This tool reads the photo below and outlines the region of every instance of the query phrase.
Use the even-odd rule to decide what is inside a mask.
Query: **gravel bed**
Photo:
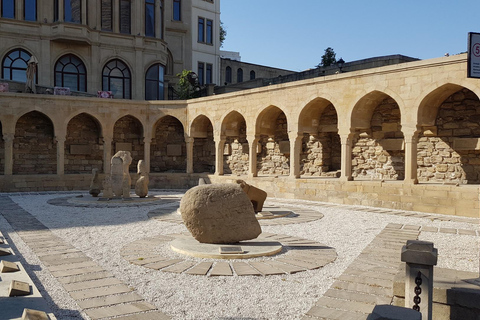
[[[160,310],[176,319],[300,319],[375,237],[389,223],[396,223],[477,230],[478,224],[434,220],[430,218],[416,218],[358,211],[353,207],[323,207],[314,202],[297,201],[289,202],[289,208],[308,208],[322,213],[325,218],[307,223],[261,227],[265,232],[283,234],[314,240],[334,248],[338,256],[336,261],[320,269],[289,275],[258,277],[247,276],[217,277],[194,276],[185,274],[173,274],[154,270],[130,264],[119,255],[121,248],[130,242],[160,234],[164,235],[186,231],[185,226],[146,218],[149,211],[162,205],[143,207],[113,208],[98,208],[60,207],[47,204],[47,200],[65,196],[58,194],[36,195],[11,195],[12,200],[36,217],[54,233],[86,254],[104,268],[133,288],[149,302],[157,306]],[[23,257],[37,285],[59,319],[90,319],[86,314],[78,312],[79,308],[63,289],[59,282],[46,271],[39,260],[12,230],[0,214],[0,231],[8,234]],[[439,252],[438,266],[468,271],[478,272],[479,260],[478,237],[422,232],[421,239],[434,242]],[[156,192],[155,194],[176,194],[180,193]],[[275,199],[268,198],[268,203],[275,203]]]

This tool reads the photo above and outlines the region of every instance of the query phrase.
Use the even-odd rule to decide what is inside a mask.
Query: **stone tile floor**
[[[130,320],[169,319],[170,317],[145,300],[133,289],[125,285],[83,253],[56,236],[38,220],[9,199],[8,194],[3,194],[0,198],[0,212],[51,273],[91,319],[119,319]],[[478,231],[469,229],[438,228],[427,225],[409,225],[390,223],[373,240],[305,315],[303,319],[365,319],[377,304],[391,304],[393,294],[393,281],[400,263],[400,251],[406,240],[418,238],[420,232],[430,232],[450,234],[478,236]],[[237,262],[232,264],[224,263],[217,263],[210,272],[215,275],[230,275],[234,272],[238,275],[264,275],[279,271],[289,273],[308,267],[309,261],[305,257],[295,256],[296,264],[289,264],[279,259],[267,265],[257,262],[248,265]],[[192,264],[181,259],[165,261],[162,257],[147,257],[151,260],[136,260],[132,258],[131,262],[140,261],[155,268],[174,273],[205,274],[213,265],[208,263]],[[404,216],[409,216],[450,221],[474,223],[478,224],[478,219],[443,216],[374,208],[355,207],[354,210]],[[277,199],[277,203],[286,208],[295,201]],[[171,209],[177,210],[178,202],[173,202]],[[163,213],[156,212],[149,217],[156,218]],[[153,241],[166,241],[169,237],[161,237]],[[337,206],[333,204],[316,203],[320,206]],[[4,307],[5,299],[0,300],[0,307]],[[313,214],[307,212],[306,218],[310,219]],[[128,245],[125,252],[128,257]]]

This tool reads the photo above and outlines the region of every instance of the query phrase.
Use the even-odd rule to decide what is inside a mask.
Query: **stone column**
[[[64,20],[64,15],[65,17],[64,10],[64,1],[58,1],[58,20],[59,22],[63,22]]]
[[[85,0],[81,2],[81,24],[86,25],[87,25],[87,1]]]
[[[103,167],[104,168],[103,170],[105,174],[109,174],[110,173],[110,169],[111,163],[110,163],[112,156],[112,137],[103,137],[104,154],[103,159],[104,160]]]
[[[152,139],[149,137],[144,137],[143,141],[144,145],[144,158],[146,174],[150,172],[150,166],[151,142]]]
[[[343,181],[349,181],[353,180],[352,175],[352,144],[353,134],[346,135],[340,135],[341,141],[341,175],[340,179]]]
[[[194,172],[193,167],[193,162],[194,142],[194,138],[190,137],[185,137],[186,144],[186,148],[187,164],[186,173],[188,173],[189,174]]]
[[[113,5],[112,16],[112,31],[115,33],[119,33],[120,31],[120,18],[119,20],[120,12],[120,4],[119,0],[114,0],[112,4]]]
[[[13,169],[13,147],[14,133],[7,133],[3,135],[4,145],[4,154],[5,160],[4,167],[4,174],[7,175],[12,175]]]
[[[19,20],[23,20],[24,18],[24,1],[22,1],[16,0],[14,6],[15,10],[14,15],[15,13],[15,19]],[[37,15],[38,17],[38,13],[37,11]]]
[[[255,135],[251,135],[253,136],[248,136],[247,139],[249,142],[249,172],[248,176],[251,177],[257,177],[258,174],[257,169],[257,152],[258,144],[260,137]]]
[[[57,143],[57,175],[63,175],[64,173],[65,153],[65,143],[66,139],[64,136],[58,137],[58,135],[55,139]]]
[[[289,134],[290,146],[290,175],[289,173],[290,178],[299,178],[300,176],[300,156],[302,144],[302,140],[303,136],[297,133],[291,133]]]
[[[415,240],[407,240],[406,245],[402,247],[401,257],[401,261],[406,262],[405,297],[405,306],[421,312],[423,320],[432,320],[433,290],[433,266],[437,264],[438,252],[433,243],[431,242]]]
[[[406,134],[404,139],[405,143],[405,174],[404,183],[416,184],[418,183],[417,174],[417,144],[418,140],[417,136],[414,132],[413,134]]]
[[[215,175],[223,175],[224,173],[223,167],[224,151],[224,146],[226,141],[225,136],[221,136],[215,140],[216,150],[216,158]]]

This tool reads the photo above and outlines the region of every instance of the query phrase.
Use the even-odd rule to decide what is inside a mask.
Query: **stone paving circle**
[[[173,252],[167,256],[165,253],[159,253],[158,246],[168,245],[176,239],[184,237],[189,233],[178,234],[160,235],[135,241],[123,247],[120,253],[123,258],[133,264],[156,270],[167,272],[206,276],[231,276],[235,274],[239,276],[261,276],[289,274],[320,268],[336,260],[337,254],[335,249],[315,241],[286,235],[267,233],[262,233],[256,241],[271,242],[279,242],[283,248],[282,252],[274,256],[251,259],[241,261],[237,259],[229,260],[206,259],[194,258]]]

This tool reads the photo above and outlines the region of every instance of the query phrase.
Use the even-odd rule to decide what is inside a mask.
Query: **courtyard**
[[[0,198],[0,239],[6,240],[2,247],[13,250],[13,259],[21,264],[43,298],[46,308],[58,319],[110,319],[118,316],[122,319],[365,319],[377,304],[400,304],[402,300],[394,296],[394,278],[400,271],[400,252],[407,239],[431,240],[438,250],[438,274],[450,273],[469,278],[477,278],[479,265],[478,218],[450,216],[420,212],[267,197],[266,210],[282,210],[292,213],[282,218],[260,220],[262,235],[282,242],[283,250],[274,256],[248,259],[223,260],[191,257],[172,251],[169,245],[172,239],[187,231],[177,210],[185,190],[155,190],[149,192],[158,200],[148,203],[130,203],[110,204],[92,200],[86,191],[5,193]],[[29,304],[28,296],[8,298],[0,294],[0,310],[10,310],[12,298]],[[327,252],[319,262],[318,252]]]

